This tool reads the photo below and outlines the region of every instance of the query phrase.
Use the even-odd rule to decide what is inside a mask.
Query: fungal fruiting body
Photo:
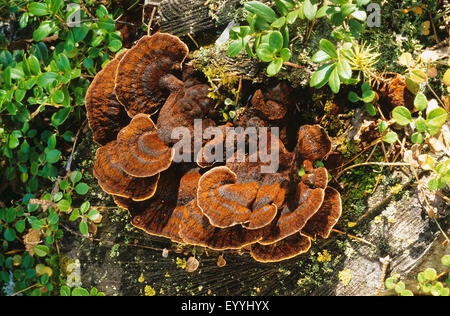
[[[253,110],[248,110],[232,124],[219,125],[216,119],[215,102],[208,97],[209,87],[196,77],[194,71],[184,63],[188,55],[188,48],[180,39],[168,34],[159,33],[152,36],[145,36],[131,49],[120,54],[97,75],[89,89],[86,99],[88,117],[95,141],[99,144],[93,173],[102,189],[113,196],[117,205],[128,210],[134,226],[150,234],[167,238],[175,242],[206,247],[216,250],[234,250],[246,248],[257,261],[274,262],[289,259],[309,250],[312,241],[318,237],[327,238],[341,216],[342,207],[340,195],[335,189],[328,187],[328,171],[322,167],[314,167],[314,162],[325,158],[331,152],[331,142],[325,131],[318,125],[300,127],[292,151],[286,148],[288,141],[286,129],[295,107],[289,87],[283,82],[270,89],[257,90],[251,102]],[[225,143],[228,136],[236,136],[233,127],[255,130],[256,137],[274,126],[281,127],[281,134],[268,131],[268,142],[257,142],[253,151],[236,153],[222,161],[216,161],[210,157],[217,157],[215,150]],[[214,128],[221,136],[206,140],[187,142],[184,155],[193,160],[175,161],[176,130],[180,128],[192,134],[199,119],[203,131]],[[262,151],[270,158],[277,153],[278,168],[269,173],[260,171],[270,163],[257,159]],[[252,146],[244,137],[244,148]],[[299,175],[299,169],[305,170]]]

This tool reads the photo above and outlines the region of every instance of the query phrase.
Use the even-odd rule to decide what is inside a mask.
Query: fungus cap
[[[122,168],[125,172],[134,177],[150,177],[168,169],[171,165],[173,160],[173,150],[165,145],[163,141],[158,137],[155,125],[148,115],[140,114],[134,117],[130,124],[119,132],[117,142],[119,159]]]
[[[128,210],[132,218],[131,222],[133,226],[146,232],[152,235],[168,238],[175,242],[183,243],[184,242],[179,233],[180,224],[185,213],[186,205],[195,199],[197,186],[200,175],[197,169],[192,169],[185,172],[178,167],[172,166],[170,169],[161,174],[158,188],[152,198],[146,201],[140,202],[136,202],[115,196],[114,200],[119,206]]]
[[[180,235],[185,243],[198,246],[207,247],[211,249],[220,251],[225,250],[236,250],[255,243],[261,239],[262,235],[262,230],[248,230],[239,225],[226,228],[220,228],[212,226],[208,218],[203,213],[196,202],[197,201],[193,201],[187,205],[183,219],[180,225]]]
[[[125,53],[123,52],[105,66],[96,76],[89,87],[85,98],[88,122],[93,134],[94,141],[101,145],[105,145],[112,141],[116,140],[118,132],[125,126],[129,124],[130,120],[123,107],[118,101],[114,92],[114,80],[116,71],[120,61]]]
[[[307,237],[301,235],[297,233],[271,245],[262,245],[258,243],[251,246],[251,254],[255,260],[266,263],[273,262],[277,262],[293,258],[301,254],[306,252],[310,249],[311,245],[311,240]]]
[[[96,155],[96,161],[94,165],[93,173],[102,189],[106,192],[110,194],[130,199],[136,201],[142,201],[151,198],[155,193],[159,178],[159,174],[151,177],[143,178],[136,178],[132,177],[123,171],[119,162],[117,151],[117,144],[115,140],[105,146],[98,149]]]
[[[325,196],[324,201],[321,207],[317,213],[310,219],[300,233],[310,238],[315,241],[318,235],[327,240],[333,228],[337,223],[342,214],[342,203],[341,198],[339,192],[332,188],[328,187],[325,192]]]
[[[299,129],[297,145],[296,150],[302,159],[312,161],[316,161],[324,159],[331,151],[331,141],[326,132],[323,128],[318,125],[305,125]]]
[[[244,183],[237,183],[237,176],[228,167],[216,167],[205,173],[201,178],[199,182],[197,194],[197,202],[204,215],[208,218],[213,226],[221,228],[225,228],[248,222],[249,218],[252,214],[251,209],[252,204],[256,197],[258,192],[259,186],[256,182]]]
[[[142,37],[135,46],[128,51],[123,57],[118,67],[115,80],[115,92],[118,99],[125,107],[130,118],[140,113],[153,114],[162,106],[166,99],[168,94],[162,86],[170,86],[170,84],[161,84],[161,79],[173,78],[171,74],[173,70],[180,69],[189,52],[188,47],[179,38],[169,34],[161,33],[154,34],[156,35]]]

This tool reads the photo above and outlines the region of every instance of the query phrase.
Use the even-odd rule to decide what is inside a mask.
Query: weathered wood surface
[[[215,24],[209,13],[209,6],[204,4],[207,2],[203,0],[163,0],[159,5],[159,11],[161,31],[182,37],[188,34],[194,35],[209,30],[214,30]]]
[[[382,281],[383,264],[379,260],[389,255],[392,260],[388,273],[397,272],[403,279],[414,278],[416,274],[408,275],[431,253],[449,253],[450,248],[442,246],[442,240],[437,240],[441,235],[435,224],[427,216],[421,196],[414,186],[407,187],[400,199],[390,198],[392,189],[388,186],[380,186],[376,192],[367,202],[370,207],[385,202],[367,218],[364,234],[358,235],[374,245],[370,246],[334,232],[329,240],[316,242],[309,253],[281,263],[267,264],[255,262],[248,253],[240,254],[233,252],[223,252],[227,264],[220,269],[217,264],[220,253],[197,249],[196,256],[201,263],[197,271],[189,273],[177,265],[177,260],[187,259],[192,253],[176,253],[175,246],[165,239],[150,236],[131,227],[127,212],[116,208],[111,199],[96,185],[96,181],[92,179],[91,205],[112,207],[102,212],[103,219],[94,240],[84,239],[76,233],[78,229],[76,224],[65,233],[60,251],[69,259],[79,260],[82,284],[86,288],[94,286],[109,295],[144,295],[149,286],[156,291],[156,295],[309,295],[375,295]],[[77,151],[74,167],[90,170],[96,147],[92,142],[91,133],[87,133]],[[449,208],[441,199],[433,202],[443,217],[447,216],[447,223],[441,218],[441,224],[447,225],[444,229],[448,229]],[[330,261],[320,262],[317,256],[326,249],[331,256]],[[409,176],[399,170],[393,176],[405,183]],[[348,283],[338,276],[344,271],[349,276]],[[169,249],[168,257],[163,256],[163,248]],[[192,247],[184,250],[192,252]]]

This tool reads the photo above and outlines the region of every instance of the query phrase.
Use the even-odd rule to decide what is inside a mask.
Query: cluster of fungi
[[[134,47],[120,54],[97,75],[87,92],[86,103],[89,123],[96,142],[101,146],[97,152],[93,173],[102,189],[113,196],[117,205],[129,211],[134,226],[150,234],[165,237],[177,243],[206,247],[217,251],[248,249],[255,260],[262,262],[276,262],[294,257],[309,250],[316,237],[328,238],[342,211],[340,194],[328,185],[328,171],[323,167],[316,167],[314,162],[322,160],[331,152],[331,141],[321,126],[302,126],[295,134],[294,146],[289,150],[287,128],[295,106],[287,84],[281,83],[268,89],[258,90],[254,94],[249,109],[235,119],[233,124],[221,125],[214,101],[208,97],[210,87],[185,63],[190,50],[179,38],[168,34],[158,33],[140,39]],[[174,162],[174,146],[177,140],[172,138],[173,129],[181,126],[193,131],[195,119],[202,119],[203,128],[214,126],[226,130],[227,125],[258,128],[276,126],[280,127],[280,135],[276,139],[279,158],[279,169],[273,173],[261,173],[261,166],[266,162],[256,162],[251,153],[246,153],[244,161],[233,160],[215,164],[201,159],[218,140],[204,141],[200,153],[189,162]],[[273,142],[258,145],[269,148],[257,148],[270,153]],[[194,151],[186,154],[196,155]]]

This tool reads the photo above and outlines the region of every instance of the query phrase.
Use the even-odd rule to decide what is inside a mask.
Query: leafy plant
[[[450,282],[450,275],[448,272],[443,274],[444,275],[439,276],[436,270],[432,268],[428,268],[424,271],[419,273],[417,277],[419,293],[422,294],[436,296],[450,296],[450,288],[449,290]],[[450,267],[450,255],[445,255],[447,256],[442,257],[441,261],[444,266]],[[440,283],[439,278],[443,276],[447,276],[443,284],[441,281]]]
[[[385,284],[386,288],[389,290],[394,290],[397,295],[400,296],[414,296],[414,295],[411,291],[406,289],[406,286],[404,282],[400,281],[400,277],[396,274],[393,275],[393,276],[386,279]]]
[[[1,244],[0,263],[0,288],[8,295],[51,295],[58,292],[65,281],[61,273],[57,244],[64,234],[60,223],[69,218],[76,220],[80,219],[79,229],[82,235],[88,235],[88,225],[101,215],[81,198],[91,189],[82,179],[84,175],[79,170],[69,172],[72,157],[67,157],[74,145],[75,136],[71,129],[80,127],[85,117],[84,108],[85,94],[92,78],[122,47],[120,32],[115,31],[115,16],[103,5],[98,6],[94,16],[89,16],[86,10],[81,10],[79,1],[47,0],[33,1],[25,0],[3,2],[0,9],[3,18],[16,19],[24,34],[32,34],[30,49],[23,50],[6,50],[10,43],[3,37],[0,59],[0,175],[14,188],[3,201],[0,205],[0,233],[5,241]],[[80,21],[76,26],[68,23],[74,13],[79,13]]]
[[[373,104],[373,103],[376,98],[376,94],[368,83],[363,83],[361,87],[362,92],[362,96],[360,96],[356,93],[352,91],[348,93],[348,98],[352,103],[356,103],[361,101],[365,103],[367,112],[370,114],[368,115],[375,116],[377,113],[377,111]]]

